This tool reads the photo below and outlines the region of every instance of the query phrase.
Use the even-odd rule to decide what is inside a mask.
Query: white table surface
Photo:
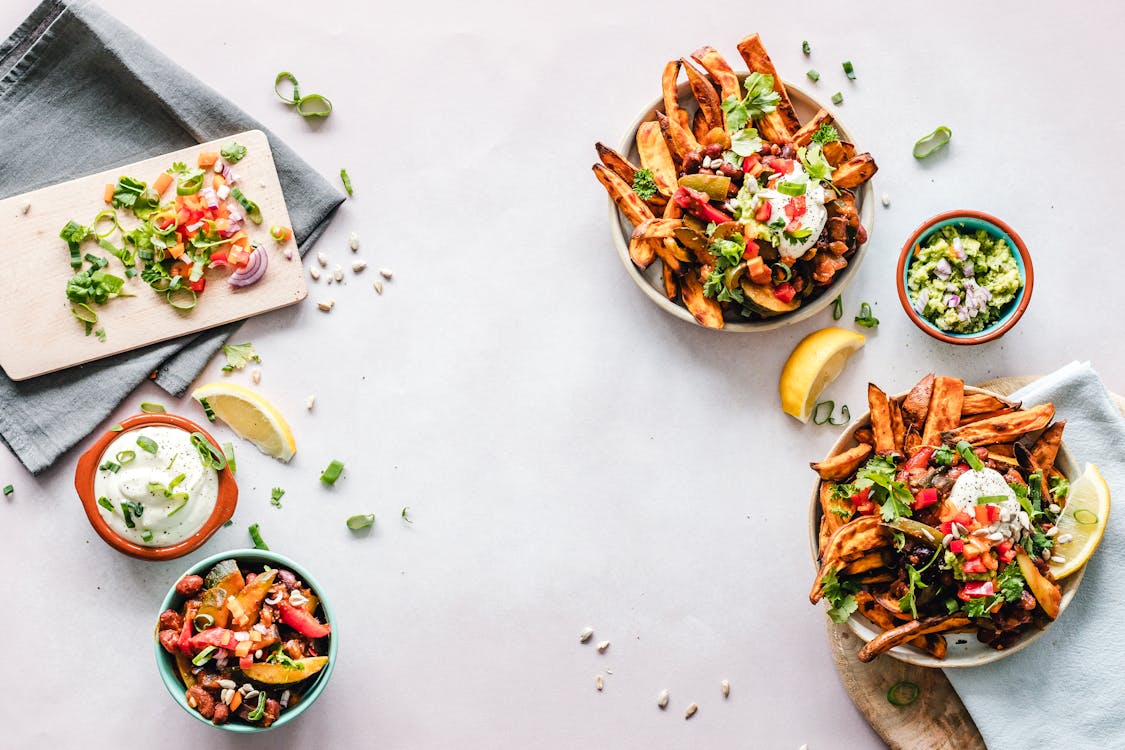
[[[865,748],[882,746],[844,693],[831,664],[820,611],[808,605],[807,462],[824,454],[838,431],[799,423],[780,413],[776,377],[799,338],[832,322],[828,313],[769,335],[720,335],[682,323],[656,309],[628,280],[609,241],[604,193],[589,171],[596,139],[615,144],[638,109],[657,94],[663,62],[711,43],[737,62],[737,39],[759,30],[783,76],[797,79],[816,66],[823,95],[844,91],[840,115],[881,166],[874,187],[893,201],[878,207],[870,252],[846,300],[849,318],[865,299],[883,322],[827,395],[861,412],[868,379],[897,392],[934,369],[973,381],[1006,374],[1046,372],[1076,358],[1091,358],[1111,388],[1125,389],[1119,234],[1111,224],[1122,211],[1122,102],[1116,54],[1125,5],[1090,15],[1019,2],[950,2],[923,16],[903,4],[825,3],[791,16],[785,4],[720,12],[671,2],[501,4],[193,0],[191,7],[106,0],[103,5],[278,133],[330,179],[347,166],[357,188],[317,247],[337,263],[352,262],[346,235],[359,232],[362,260],[395,271],[381,298],[372,291],[373,271],[330,287],[314,284],[307,304],[246,323],[236,340],[252,340],[263,357],[261,389],[289,416],[300,450],[287,467],[238,444],[242,496],[235,522],[188,559],[151,565],[116,554],[91,531],[76,500],[71,475],[81,446],[38,479],[0,450],[0,484],[14,483],[16,494],[2,502],[6,684],[0,715],[8,748],[114,747],[160,736],[171,747],[599,748]],[[341,659],[320,702],[288,728],[249,741],[210,730],[183,714],[166,694],[153,663],[151,634],[161,597],[191,560],[245,544],[255,521],[272,547],[311,568],[336,609]],[[893,274],[899,244],[927,216],[959,206],[1005,217],[1023,236],[1036,259],[1035,298],[1020,325],[1000,342],[963,350],[934,342],[910,325],[894,297]],[[278,70],[294,71],[306,92],[326,93],[337,107],[330,119],[310,126],[275,99],[271,81]],[[910,157],[913,141],[940,123],[954,129],[952,146],[924,164]],[[105,426],[154,399],[198,420],[198,407],[144,385]],[[16,27],[34,2],[0,3],[0,35]],[[357,539],[343,520],[360,511],[378,515],[375,533]],[[332,457],[348,464],[335,489],[321,487],[317,475]],[[586,624],[613,644],[604,656],[575,638]],[[280,511],[267,502],[273,485],[288,490]],[[673,696],[666,714],[654,704],[663,687]],[[843,79],[843,59],[854,60],[858,81]],[[314,307],[325,296],[337,301],[330,315]],[[214,361],[199,382],[223,377]],[[684,706],[695,701],[700,713],[685,722]],[[408,504],[414,526],[398,517]]]

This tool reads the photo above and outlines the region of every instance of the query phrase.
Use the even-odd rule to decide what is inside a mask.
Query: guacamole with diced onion
[[[998,320],[1004,307],[1016,297],[1023,284],[1011,247],[1005,239],[991,236],[984,229],[973,233],[960,232],[955,226],[945,226],[931,236],[914,251],[907,274],[907,292],[914,310],[943,331],[964,334],[980,332]]]

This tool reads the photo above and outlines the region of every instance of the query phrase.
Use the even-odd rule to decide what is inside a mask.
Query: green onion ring
[[[829,416],[828,424],[835,426],[841,426],[848,423],[851,419],[850,408],[845,404],[841,406],[840,421],[836,421]]]
[[[269,551],[269,547],[264,541],[260,533],[259,525],[256,523],[249,526],[248,531],[255,548],[261,550]]]
[[[132,462],[136,457],[136,453],[131,450],[123,450],[125,451],[120,451],[114,456],[118,464],[125,465]]]
[[[212,444],[202,432],[195,432],[191,434],[190,441],[196,448],[204,465],[209,466],[220,472],[227,467],[227,460],[223,452]]]
[[[120,464],[116,463],[112,461],[107,460],[97,467],[101,470],[110,471],[114,473],[118,472],[121,468]]]
[[[952,135],[952,131],[946,126],[940,126],[931,133],[918,140],[914,145],[913,150],[913,154],[916,159],[924,159],[946,146],[950,142]]]
[[[145,401],[140,404],[140,408],[143,413],[166,413],[166,410],[164,406],[158,403]]]
[[[195,292],[189,288],[183,287],[179,287],[174,289],[170,288],[166,293],[166,298],[170,306],[177,310],[184,311],[190,311],[196,306],[197,300],[197,296]],[[186,297],[190,295],[190,300]],[[187,294],[180,294],[181,292]]]
[[[209,660],[210,662],[211,655],[217,648],[213,646],[207,646],[191,660],[193,665],[198,666],[204,666]],[[264,697],[264,692],[260,694]]]
[[[262,218],[260,207],[255,202],[250,200],[239,188],[235,187],[231,189],[230,194],[243,208],[247,213],[247,218],[249,218],[256,224],[261,224]]]
[[[771,271],[774,283],[781,283],[788,282],[793,276],[792,268],[787,264],[780,262],[775,264],[771,267]]]
[[[198,631],[204,630],[214,625],[215,620],[210,614],[204,613],[202,614],[197,614],[193,619],[193,624]]]
[[[797,197],[805,194],[807,187],[805,183],[782,181],[777,184],[776,188],[778,192],[791,197]]]
[[[158,445],[149,437],[142,435],[137,438],[137,444],[140,448],[155,456],[158,451]]]
[[[333,107],[331,102],[325,97],[319,94],[312,94],[302,98],[296,102],[296,111],[302,116],[306,118],[314,117],[319,118],[327,117],[332,111]],[[306,103],[312,103],[310,108],[306,108]]]
[[[816,425],[823,425],[828,423],[835,408],[835,403],[831,400],[826,400],[815,404],[811,417],[812,423]],[[820,414],[823,406],[827,412],[821,419]]]
[[[907,681],[901,681],[891,686],[887,694],[887,698],[888,702],[897,707],[904,707],[910,705],[916,701],[920,694],[920,688],[917,684]],[[899,695],[906,690],[906,696]]]
[[[375,518],[374,514],[363,514],[351,516],[346,521],[347,527],[352,530],[358,530],[372,526],[375,522]]]
[[[98,321],[98,315],[87,303],[76,303],[71,306],[72,315],[78,320],[84,323],[91,324],[96,324]]]
[[[833,302],[833,310],[832,314],[833,320],[840,320],[843,315],[843,310],[842,295],[838,295]]]
[[[301,100],[298,81],[294,75],[288,71],[284,71],[279,73],[275,79],[275,93],[287,104],[295,105]],[[288,98],[278,89],[283,80],[291,83],[292,87],[292,97]]]
[[[861,305],[859,314],[854,318],[854,322],[858,325],[869,328],[873,328],[878,326],[879,320],[873,316],[871,305],[864,301]]]
[[[112,234],[120,228],[119,220],[116,210],[112,209],[105,209],[97,214],[92,223],[91,228],[94,233],[96,238],[102,239]],[[97,232],[98,223],[107,219],[111,221],[111,228],[104,233]]]
[[[349,175],[343,167],[340,171],[340,177],[346,192],[349,196],[353,196],[353,186]]]
[[[966,441],[959,441],[955,447],[955,449],[958,453],[973,470],[978,471],[983,469],[984,465],[980,458],[975,453],[970,443]]]
[[[1096,514],[1086,509],[1078,509],[1073,515],[1076,522],[1081,525],[1092,525],[1098,523],[1099,520]],[[1092,520],[1082,520],[1082,518],[1088,518]]]
[[[186,180],[179,181],[177,185],[177,195],[183,196],[197,194],[203,186],[205,173],[201,171],[193,175]]]
[[[119,424],[116,424],[110,428],[111,433],[112,432],[120,432],[124,430],[123,426]]]

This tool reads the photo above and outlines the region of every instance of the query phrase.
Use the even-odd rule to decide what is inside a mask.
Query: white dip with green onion
[[[146,547],[166,547],[187,539],[204,525],[216,505],[218,493],[218,472],[210,465],[205,465],[188,432],[175,427],[147,426],[123,433],[111,442],[101,457],[94,483],[94,490],[102,516],[115,533],[127,540]]]

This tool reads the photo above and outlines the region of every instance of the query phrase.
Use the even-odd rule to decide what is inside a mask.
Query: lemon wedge
[[[238,384],[223,382],[212,382],[193,390],[192,397],[201,402],[205,400],[218,419],[225,423],[240,437],[252,443],[264,454],[287,462],[295,455],[296,445],[291,429],[282,415],[270,402],[258,393]]]
[[[1071,485],[1065,505],[1056,525],[1059,531],[1055,538],[1055,544],[1051,551],[1053,556],[1049,567],[1056,579],[1062,579],[1080,569],[1089,559],[1100,543],[1106,527],[1111,505],[1109,487],[1095,465],[1087,464],[1083,474]]]
[[[865,337],[861,334],[836,327],[830,327],[809,334],[794,349],[783,368],[779,384],[779,389],[783,411],[805,423],[809,421],[816,403],[825,387],[837,378],[853,353],[864,345]]]

